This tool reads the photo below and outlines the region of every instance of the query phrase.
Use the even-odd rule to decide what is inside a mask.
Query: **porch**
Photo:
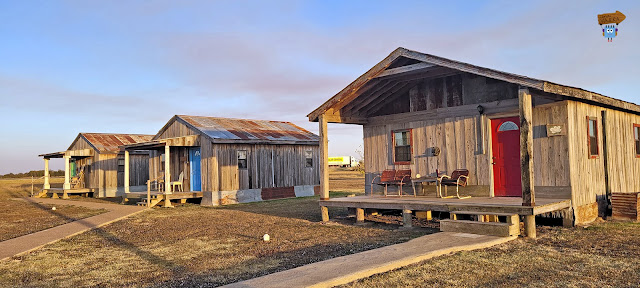
[[[200,154],[200,137],[195,135],[155,140],[146,142],[122,146],[125,156],[125,175],[125,192],[123,196],[123,203],[133,199],[140,199],[137,205],[152,207],[161,202],[165,203],[162,207],[172,207],[171,200],[179,200],[182,204],[188,199],[201,199],[203,195],[201,191]],[[131,190],[127,184],[129,176],[128,161],[128,154],[135,151],[148,151],[150,155],[150,170],[146,190],[141,192]]]
[[[51,194],[53,198],[59,198],[61,195],[63,199],[67,199],[69,194],[74,194],[87,195],[96,191],[98,189],[88,188],[88,173],[85,168],[86,160],[94,156],[94,150],[90,149],[77,149],[38,155],[44,159],[44,184],[40,196],[44,196]],[[65,160],[64,169],[65,167],[64,183],[62,188],[52,188],[50,184],[50,172],[49,165],[50,159],[61,158]]]
[[[433,212],[448,212],[450,219],[440,219],[440,231],[451,232],[460,232],[496,236],[515,236],[520,234],[520,218],[524,218],[524,226],[528,237],[535,237],[535,216],[542,214],[554,212],[562,216],[563,226],[572,226],[573,215],[571,208],[571,200],[563,199],[538,198],[534,205],[523,205],[521,198],[509,197],[473,197],[464,199],[431,197],[427,196],[407,197],[361,196],[325,199],[318,202],[321,207],[339,207],[355,209],[356,215],[356,224],[364,224],[365,211],[378,210],[402,210],[403,226],[411,229],[414,213],[417,218],[424,218],[431,220]]]
[[[474,211],[492,213],[510,213],[517,214],[521,216],[538,215],[551,212],[563,210],[571,207],[571,200],[537,198],[534,206],[522,206],[522,198],[512,197],[473,197],[465,199],[449,198],[441,198],[425,196],[419,196],[415,197],[411,196],[402,197],[392,196],[387,197],[381,196],[357,196],[353,197],[332,198],[324,200],[320,200],[319,205],[327,207],[341,207],[361,209],[382,209],[412,211],[436,211],[441,212],[464,211]]]

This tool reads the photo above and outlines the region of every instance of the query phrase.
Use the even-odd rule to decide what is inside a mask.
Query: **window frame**
[[[312,168],[314,167],[313,154],[313,150],[305,150],[304,152],[305,164],[305,168]],[[310,157],[307,157],[307,153],[310,153]],[[310,165],[309,162],[309,161],[311,161]]]
[[[634,144],[634,148],[635,158],[640,158],[640,154],[637,148],[638,146],[637,142],[640,142],[640,124],[633,123],[633,129],[632,133],[633,133]],[[637,135],[636,133],[636,128],[638,131]]]
[[[237,163],[238,169],[245,170],[249,169],[248,168],[248,151],[246,150],[236,150],[237,157]],[[241,152],[244,152],[244,159],[241,159],[240,156]],[[240,165],[242,164],[240,163],[244,163],[244,167]],[[244,160],[244,162],[239,161],[241,160]]]
[[[119,158],[117,159],[118,165],[117,172],[124,172],[125,170],[125,159],[123,158]]]
[[[413,129],[410,128],[408,129],[391,130],[392,144],[392,153],[393,161],[394,165],[409,165],[412,163],[413,149]],[[410,151],[409,157],[409,161],[396,161],[396,142],[395,135],[396,133],[400,133],[402,132],[408,132],[409,134],[409,153]],[[405,147],[403,146],[398,146],[401,147]]]
[[[587,116],[586,118],[587,122],[587,133],[588,155],[589,159],[595,159],[599,158],[600,153],[599,144],[599,138],[598,136],[599,132],[598,125],[598,118],[594,117]],[[590,125],[590,121],[594,121],[595,125],[594,126],[596,150],[596,154],[591,154],[591,144]]]

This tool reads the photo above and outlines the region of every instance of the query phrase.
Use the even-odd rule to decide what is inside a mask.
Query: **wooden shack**
[[[38,155],[44,158],[45,164],[45,183],[43,189],[43,194],[50,193],[57,197],[59,192],[64,199],[69,194],[91,194],[95,197],[114,197],[119,196],[127,189],[137,189],[144,190],[149,176],[148,171],[149,155],[148,151],[139,151],[130,155],[130,159],[125,159],[125,155],[120,150],[119,146],[150,141],[153,135],[102,133],[79,133],[75,139],[66,151]],[[65,162],[65,181],[62,189],[51,189],[49,182],[49,160],[53,158],[63,158]],[[128,182],[125,175],[130,175]]]
[[[562,216],[566,223],[587,223],[607,213],[611,193],[635,193],[640,189],[640,137],[640,106],[581,89],[468,64],[398,47],[387,57],[308,115],[309,120],[320,122],[322,174],[321,190],[323,219],[327,220],[326,207],[335,206],[363,208],[381,208],[441,211],[464,210],[518,213],[525,218],[529,233],[535,233],[535,215]],[[366,178],[365,185],[367,196],[344,199],[329,199],[326,166],[326,122],[362,125],[363,129]],[[474,196],[469,199],[431,199],[432,192],[425,192],[424,197],[386,199],[380,205],[379,187],[371,184],[374,177],[389,169],[410,169],[414,178],[416,174],[433,175],[437,170],[449,175],[455,169],[469,169],[468,185],[460,193]],[[434,150],[442,152],[437,157]]]
[[[219,205],[313,195],[319,183],[319,171],[318,136],[289,122],[269,121],[181,115],[176,115],[155,135],[151,141],[122,147],[124,151],[150,150],[149,174],[154,186],[154,194],[157,200],[164,200],[165,206],[169,206],[172,199],[197,198],[202,197],[202,205]],[[179,181],[182,174],[182,187],[173,188],[170,182]],[[145,194],[130,193],[129,198],[145,198]]]

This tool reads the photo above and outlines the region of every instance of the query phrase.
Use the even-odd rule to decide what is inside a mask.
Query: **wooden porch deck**
[[[497,213],[512,213],[522,215],[537,215],[550,212],[562,210],[571,207],[571,200],[537,198],[535,206],[522,206],[522,198],[518,197],[474,197],[466,199],[451,198],[447,199],[441,198],[420,196],[416,197],[410,196],[399,197],[369,196],[357,196],[353,197],[332,198],[328,200],[320,200],[319,205],[325,207],[343,207],[352,208],[375,209],[407,210],[418,211],[438,211],[442,212],[459,211],[471,211]]]
[[[203,198],[203,192],[199,191],[185,191],[183,192],[172,192],[171,194],[167,194],[169,200],[178,199],[186,199]],[[124,198],[147,198],[147,191],[143,192],[130,192],[125,194]],[[161,195],[165,197],[165,192],[151,191],[150,194],[153,199]]]

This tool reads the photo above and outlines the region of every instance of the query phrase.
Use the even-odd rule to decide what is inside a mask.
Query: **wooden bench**
[[[402,187],[405,183],[409,183],[411,178],[411,170],[407,169],[408,170],[384,170],[381,175],[374,177],[372,181],[372,185],[384,185],[384,196],[387,197],[388,195],[388,185],[399,186],[398,192],[398,196],[402,197],[403,192]],[[414,198],[416,195],[414,189]],[[379,178],[378,182],[374,181]]]

